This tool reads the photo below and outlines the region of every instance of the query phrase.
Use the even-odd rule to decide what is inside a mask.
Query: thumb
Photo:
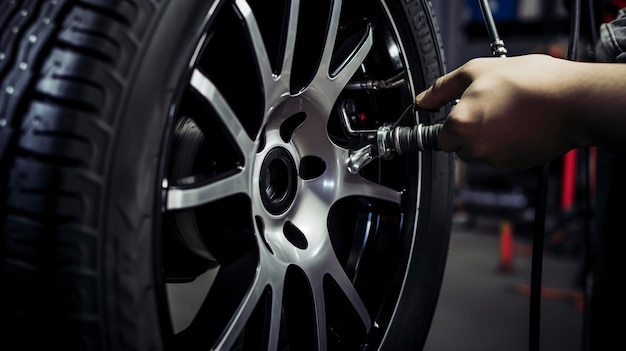
[[[461,148],[454,136],[454,135],[450,130],[450,126],[448,122],[448,126],[444,123],[438,134],[438,145],[441,150],[447,152],[458,152]]]

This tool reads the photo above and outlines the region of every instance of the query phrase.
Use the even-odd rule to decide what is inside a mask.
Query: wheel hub
[[[294,160],[290,153],[284,147],[275,147],[267,153],[262,163],[259,178],[259,182],[260,196],[263,204],[267,211],[274,215],[279,215],[285,212],[290,206],[295,198],[297,185],[296,180],[298,174]]]

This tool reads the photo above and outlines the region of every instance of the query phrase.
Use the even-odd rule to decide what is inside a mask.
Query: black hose
[[[542,272],[543,250],[545,225],[547,194],[547,186],[549,174],[550,163],[549,162],[541,166],[541,171],[538,176],[537,185],[537,196],[535,210],[535,216],[533,230],[532,253],[531,273],[530,294],[529,342],[529,350],[534,351],[539,350],[540,340],[540,320],[541,298]]]
[[[537,182],[538,192],[537,204],[535,212],[532,257],[530,303],[530,315],[529,350],[539,350],[540,342],[540,319],[542,268],[543,250],[545,226],[547,186],[549,174],[550,162],[546,162],[543,166]],[[567,58],[573,61],[577,60],[578,54],[577,52],[580,33],[580,18],[581,4],[580,0],[572,0],[570,23],[570,34],[569,38]]]
[[[569,38],[568,47],[567,59],[569,60],[576,61],[578,57],[578,44],[580,36],[580,29],[581,7],[581,0],[572,0],[570,19],[570,34]]]

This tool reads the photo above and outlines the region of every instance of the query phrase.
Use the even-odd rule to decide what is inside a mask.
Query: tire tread
[[[6,345],[14,344],[25,348],[51,344],[67,349],[109,350],[104,334],[109,327],[105,321],[99,280],[103,273],[98,251],[101,244],[96,234],[102,226],[101,206],[106,197],[103,192],[107,166],[114,143],[112,132],[118,122],[114,118],[138,57],[140,43],[147,34],[157,12],[156,1],[85,0],[4,1],[0,2],[0,157],[0,220],[2,267],[2,320],[9,328],[2,332]]]

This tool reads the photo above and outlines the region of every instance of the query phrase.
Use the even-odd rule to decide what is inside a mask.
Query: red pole
[[[575,191],[576,176],[577,160],[577,150],[573,149],[566,153],[563,158],[562,184],[561,199],[561,210],[565,212],[570,210],[574,207]]]
[[[513,259],[514,249],[512,224],[508,221],[501,221],[500,228],[500,271],[506,273],[513,271]]]

